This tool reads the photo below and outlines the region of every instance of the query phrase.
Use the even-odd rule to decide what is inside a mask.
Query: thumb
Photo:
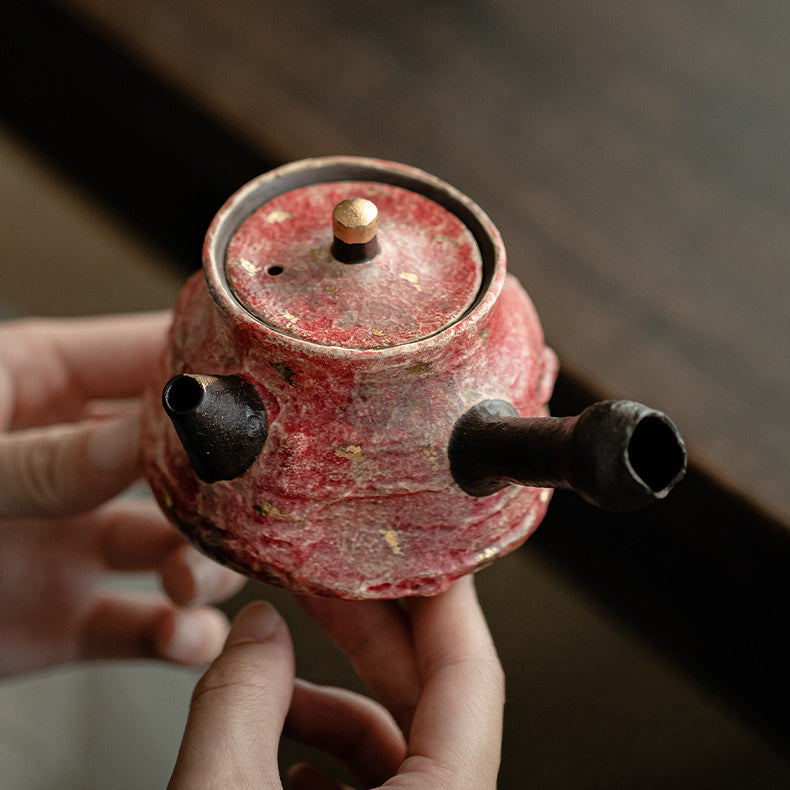
[[[88,510],[121,492],[135,480],[139,473],[140,416],[135,415],[103,420],[86,420],[81,422],[16,431],[0,436],[0,479],[4,482],[0,492],[0,517],[65,515]]]
[[[222,652],[198,683],[195,689],[183,740],[169,788],[173,790],[227,787],[281,788],[277,759],[280,735],[292,696],[294,679],[294,664],[292,643],[285,623],[273,607],[261,600],[247,606],[236,618]]]

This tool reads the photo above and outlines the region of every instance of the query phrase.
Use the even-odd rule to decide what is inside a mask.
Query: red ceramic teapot
[[[665,496],[685,472],[686,456],[681,438],[667,416],[633,402],[604,401],[573,418],[548,418],[546,407],[558,369],[555,354],[545,346],[537,315],[526,293],[505,269],[505,251],[497,229],[479,207],[451,186],[420,170],[393,163],[350,156],[299,161],[265,174],[240,189],[217,214],[205,238],[203,274],[190,279],[178,301],[160,379],[146,393],[143,449],[147,476],[160,505],[182,532],[208,555],[252,577],[302,593],[357,599],[436,594],[458,576],[480,568],[520,545],[542,520],[553,487],[573,487],[590,502],[612,509],[629,509]]]

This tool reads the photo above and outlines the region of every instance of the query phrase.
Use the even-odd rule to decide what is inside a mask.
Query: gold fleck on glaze
[[[335,449],[334,452],[335,456],[350,460],[355,463],[361,463],[365,460],[360,446],[353,445],[349,445],[341,449]]]
[[[323,290],[327,293],[331,295],[334,295],[338,293],[338,289],[337,286],[331,285],[324,285]]]
[[[288,321],[286,328],[290,328],[293,324],[299,322],[299,317],[296,316],[286,311],[285,310],[282,314]]]
[[[165,489],[162,493],[164,508],[168,511],[172,511],[174,506],[174,502],[172,496],[169,491]]]
[[[413,273],[409,272],[400,272],[399,275],[400,278],[412,284],[419,291],[423,290],[419,283],[419,279],[417,275]]]
[[[442,243],[448,243],[454,246],[458,247],[458,242],[450,237],[444,234],[439,234],[434,237],[435,241]]]
[[[414,375],[424,373],[432,372],[433,368],[433,362],[426,362],[424,363],[419,363],[407,368],[406,373]]]
[[[293,219],[294,215],[288,211],[282,210],[275,210],[266,216],[266,221],[272,224],[278,224]]]
[[[402,555],[403,553],[400,546],[399,537],[399,533],[393,529],[382,529],[378,531],[384,538],[385,542],[389,545],[394,555]]]
[[[257,266],[250,261],[245,259],[240,259],[239,264],[246,272],[252,276],[257,275],[261,271],[261,267]]]
[[[255,513],[264,518],[273,518],[278,519],[293,520],[291,516],[280,511],[272,502],[266,501],[253,506]]]
[[[484,327],[480,332],[480,337],[482,345],[485,347],[487,344],[490,332],[488,328]]]
[[[429,462],[433,471],[438,471],[438,456],[435,450],[429,447],[427,447],[422,449],[425,456]]]

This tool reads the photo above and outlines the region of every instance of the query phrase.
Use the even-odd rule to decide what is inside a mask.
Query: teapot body
[[[508,401],[522,417],[544,417],[557,370],[556,356],[545,345],[537,315],[525,291],[505,270],[505,252],[498,232],[479,208],[443,182],[413,168],[365,159],[339,157],[298,163],[259,178],[236,194],[219,213],[207,235],[203,273],[192,276],[179,298],[159,377],[145,392],[143,451],[146,476],[163,510],[192,542],[215,559],[254,578],[302,593],[355,599],[437,594],[455,578],[484,566],[520,545],[541,521],[552,492],[550,488],[510,485],[486,497],[471,496],[459,487],[451,472],[447,446],[458,418],[482,400]],[[481,277],[468,304],[426,329],[407,311],[403,311],[404,335],[389,315],[387,328],[378,332],[366,318],[368,333],[361,342],[349,333],[356,324],[342,316],[327,326],[297,327],[301,310],[278,307],[276,319],[261,318],[229,274],[228,249],[244,221],[272,197],[308,189],[312,183],[386,183],[418,194],[460,218],[481,251]],[[185,372],[237,377],[253,386],[265,411],[267,431],[260,451],[246,470],[234,478],[209,482],[198,476],[161,404],[162,385],[172,377]],[[376,261],[329,270],[332,279],[323,284],[321,269],[311,269],[310,301],[349,292],[348,304],[363,300],[369,285],[365,268],[378,266]],[[384,300],[421,299],[420,281],[399,271],[401,256],[388,278]],[[313,266],[325,254],[309,244],[305,266]],[[252,278],[267,276],[260,261],[245,267]],[[433,237],[438,254],[448,245],[446,233]],[[279,270],[295,261],[294,255],[275,261]],[[303,287],[294,298],[307,310]]]

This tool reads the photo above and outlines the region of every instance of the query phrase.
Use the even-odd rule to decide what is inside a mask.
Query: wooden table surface
[[[694,463],[790,527],[790,421],[787,412],[790,383],[790,47],[790,5],[779,0],[762,2],[758,14],[749,0],[667,0],[525,2],[518,0],[370,3],[297,0],[285,4],[255,0],[62,0],[62,5],[94,23],[148,67],[275,161],[335,153],[363,154],[403,161],[425,168],[467,191],[492,217],[505,236],[510,266],[536,302],[548,337],[567,371],[601,394],[638,399],[668,411],[682,429]]]

